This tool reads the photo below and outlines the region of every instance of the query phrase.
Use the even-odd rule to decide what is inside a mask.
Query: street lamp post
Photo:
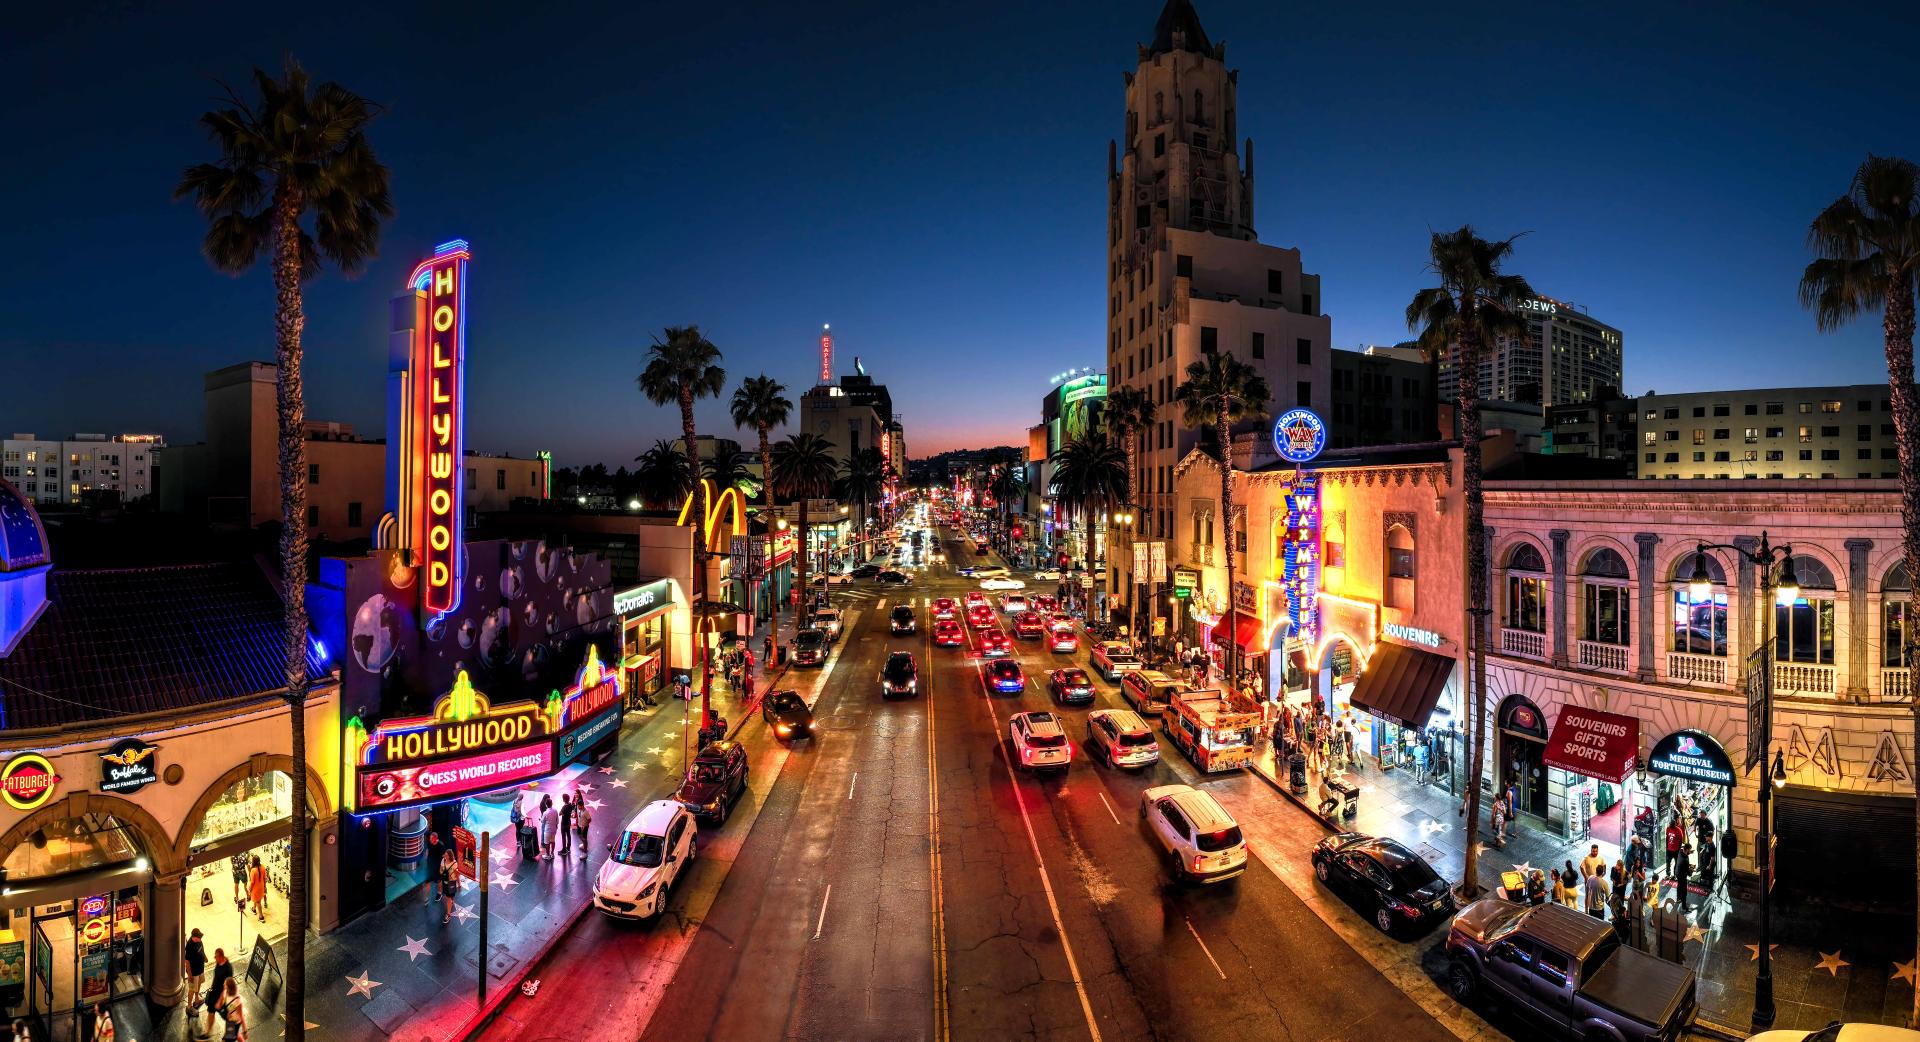
[[[1748,769],[1757,763],[1763,768],[1758,797],[1760,824],[1755,854],[1760,868],[1761,927],[1752,1026],[1756,1032],[1770,1028],[1776,1017],[1771,968],[1771,895],[1774,860],[1771,807],[1773,790],[1785,782],[1784,756],[1777,754],[1769,761],[1774,611],[1775,605],[1792,605],[1801,593],[1793,568],[1791,543],[1773,547],[1763,531],[1757,549],[1749,551],[1735,545],[1697,543],[1689,587],[1690,601],[1697,602],[1711,597],[1712,579],[1704,563],[1707,550],[1726,550],[1760,569],[1763,606],[1760,691],[1760,712],[1756,721],[1750,717]],[[1780,564],[1777,583],[1773,572],[1776,556]],[[1758,756],[1752,751],[1757,742]]]
[[[1138,589],[1140,582],[1138,569],[1133,566],[1137,561],[1137,556],[1129,564],[1129,601],[1127,618],[1138,648],[1141,643],[1139,631],[1140,619]],[[1131,507],[1113,511],[1108,517],[1112,530],[1125,531],[1126,553],[1133,555],[1135,515]],[[1115,573],[1112,564],[1113,548],[1108,546],[1109,563],[1108,574],[1110,578]]]

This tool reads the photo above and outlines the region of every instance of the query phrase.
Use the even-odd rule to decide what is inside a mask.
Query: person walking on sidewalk
[[[203,1039],[212,1033],[215,1013],[221,1007],[221,998],[232,983],[234,971],[223,950],[217,947],[214,952],[214,968],[205,1002],[204,1027],[200,1034]]]
[[[443,925],[450,922],[456,895],[460,887],[460,875],[458,859],[452,848],[444,852],[437,871],[443,904]]]
[[[579,852],[578,857],[584,861],[588,856],[588,832],[591,820],[591,813],[586,803],[584,794],[577,792],[574,795],[575,813],[572,825],[575,835],[575,845]]]
[[[1607,901],[1607,884],[1604,875],[1597,873],[1585,877],[1586,897],[1586,911],[1590,916],[1604,921]]]
[[[267,915],[267,879],[264,867],[258,855],[252,855],[250,862],[248,884],[248,893],[253,912],[260,922],[265,923]]]
[[[556,838],[559,822],[559,816],[550,794],[543,794],[540,805],[539,833],[542,854],[540,859],[550,861],[554,858]]]
[[[187,973],[187,1007],[190,1012],[200,1001],[207,960],[201,930],[194,928],[183,948],[183,960]]]
[[[1680,850],[1684,841],[1684,831],[1680,824],[1680,819],[1676,816],[1670,823],[1665,832],[1665,843],[1667,854],[1665,866],[1671,875],[1673,864],[1678,860]]]
[[[1630,880],[1627,910],[1629,925],[1629,932],[1627,943],[1644,950],[1646,946],[1645,928],[1648,885],[1646,871],[1643,867],[1635,869]]]
[[[1496,848],[1504,848],[1506,833],[1507,819],[1505,801],[1497,796],[1493,801],[1490,813],[1494,835],[1494,844]]]
[[[93,1009],[93,1042],[114,1042],[116,1037],[114,1024],[106,1003],[96,1003]]]
[[[230,871],[234,887],[234,897],[237,911],[244,915],[246,903],[246,894],[248,882],[248,873],[247,856],[245,851],[233,854],[229,859]]]
[[[248,1038],[244,1004],[239,993],[235,980],[229,975],[220,997],[219,1008],[226,1025],[222,1042],[247,1042]]]
[[[558,855],[563,859],[571,855],[574,820],[577,814],[577,808],[570,794],[562,793],[559,815],[560,825],[558,839],[559,844]]]

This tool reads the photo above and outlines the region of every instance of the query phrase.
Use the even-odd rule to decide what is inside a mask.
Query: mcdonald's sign
[[[677,525],[687,525],[696,515],[703,499],[707,507],[704,517],[698,519],[705,545],[710,552],[724,553],[728,551],[733,537],[747,535],[742,500],[737,490],[730,486],[715,493],[709,479],[701,478],[700,489],[689,494],[677,519]]]

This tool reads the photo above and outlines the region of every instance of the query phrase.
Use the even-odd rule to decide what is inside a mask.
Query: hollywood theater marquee
[[[590,646],[574,685],[545,699],[494,706],[462,670],[451,689],[438,700],[431,715],[385,721],[369,732],[356,718],[347,722],[348,748],[355,751],[351,809],[358,813],[379,813],[478,794],[543,778],[619,731],[624,702],[618,672],[605,669],[596,649]]]

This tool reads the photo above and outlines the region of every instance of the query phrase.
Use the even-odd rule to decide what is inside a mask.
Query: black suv
[[[881,572],[881,568],[877,565],[869,564],[863,564],[852,569],[849,573],[855,579],[873,578]]]
[[[911,652],[897,651],[890,654],[878,676],[882,695],[889,698],[895,695],[917,695],[917,667]]]
[[[915,614],[913,608],[908,605],[902,604],[894,607],[891,612],[889,625],[891,633],[895,635],[912,634],[916,632],[917,627]]]
[[[697,817],[717,825],[725,821],[735,800],[747,790],[748,760],[743,747],[738,742],[720,741],[708,745],[697,754],[682,784],[672,797]]]

